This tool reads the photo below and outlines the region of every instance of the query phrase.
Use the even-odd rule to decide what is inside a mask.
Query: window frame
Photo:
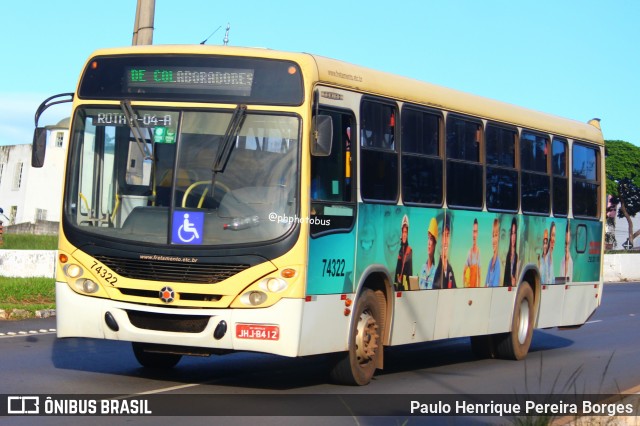
[[[422,107],[418,105],[406,103],[402,107],[400,113],[400,188],[401,198],[404,205],[413,206],[442,207],[444,203],[445,185],[445,162],[443,145],[444,129],[444,114],[439,110]],[[410,158],[420,161],[439,162],[440,168],[440,187],[439,202],[432,203],[407,200],[407,193],[405,185],[405,160]],[[404,128],[407,111],[433,117],[437,119],[437,131],[436,154],[413,152],[405,150],[405,142],[406,138]]]
[[[484,175],[485,185],[485,204],[487,211],[501,213],[510,213],[514,214],[518,212],[520,207],[520,171],[518,163],[519,143],[519,133],[517,127],[495,122],[488,121],[485,125],[484,132],[484,159],[485,171]],[[515,189],[515,209],[501,209],[490,206],[488,200],[489,186],[488,171],[494,169],[515,173],[515,178],[513,182]],[[499,130],[513,132],[514,136],[513,147],[513,161],[512,166],[490,163],[488,159],[489,140],[488,135],[490,128],[495,128]]]
[[[577,140],[574,140],[571,146],[571,207],[573,215],[576,218],[591,220],[599,220],[602,214],[602,181],[601,176],[602,166],[602,154],[600,146],[590,143]],[[595,215],[576,214],[575,204],[575,200],[581,197],[575,197],[576,192],[575,187],[576,183],[589,183],[596,186],[596,202],[597,202]],[[595,180],[591,180],[577,177],[574,172],[574,167],[576,166],[574,154],[576,146],[592,150],[595,152]]]
[[[12,190],[14,191],[18,191],[21,189],[24,176],[24,162],[20,161],[16,163],[14,170],[14,178],[12,184]]]
[[[358,144],[359,176],[358,186],[360,189],[359,194],[363,202],[381,204],[397,204],[400,197],[400,153],[398,141],[398,126],[399,108],[397,102],[384,98],[369,96],[363,96],[360,103],[357,140]],[[374,103],[383,106],[391,107],[394,113],[393,140],[393,148],[385,147],[365,146],[361,133],[365,130],[364,107],[370,103]],[[372,181],[366,177],[368,163],[367,156],[375,153],[379,154],[381,162],[386,162],[394,156],[396,160],[389,163],[395,165],[395,188],[388,187],[393,192],[394,197],[384,198],[369,197],[364,191],[369,188],[364,184]]]
[[[483,150],[484,142],[484,126],[483,122],[480,118],[454,113],[447,113],[445,118],[444,145],[444,151],[445,165],[444,169],[445,181],[445,198],[447,206],[452,208],[466,210],[479,211],[483,210],[485,203],[485,192]],[[479,193],[478,200],[480,201],[479,205],[468,205],[451,202],[452,197],[450,192],[453,185],[450,179],[450,166],[465,166],[477,166],[480,179],[478,185]],[[477,161],[454,157],[450,156],[449,141],[450,120],[458,120],[477,125],[477,140],[474,142],[478,143],[477,152]],[[464,192],[473,194],[475,191],[466,191]]]
[[[57,131],[55,135],[55,147],[60,148],[62,148],[64,145],[64,132],[62,131]]]
[[[550,157],[548,152],[551,146],[551,139],[549,134],[524,128],[522,128],[520,132],[518,153],[519,157],[520,183],[520,208],[523,214],[543,216],[551,216],[552,208],[552,195],[550,161]],[[535,170],[534,168],[530,169],[523,166],[523,152],[526,139],[523,135],[530,134],[539,137],[544,138],[546,142],[546,146],[545,171]],[[525,176],[535,178],[546,178],[547,184],[547,203],[545,211],[528,210],[528,201],[526,204],[523,198],[526,194],[522,187],[525,183]]]
[[[568,217],[570,208],[569,195],[570,191],[569,166],[569,156],[567,155],[569,151],[569,142],[567,138],[556,136],[554,135],[551,140],[551,197],[551,210],[554,216],[564,218]],[[564,176],[557,174],[554,169],[554,146],[556,142],[563,144],[565,149],[564,172]],[[565,212],[558,213],[556,210],[556,181],[559,179],[564,180],[566,200]]]

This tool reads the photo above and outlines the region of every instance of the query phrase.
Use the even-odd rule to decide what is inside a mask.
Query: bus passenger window
[[[398,197],[398,155],[395,144],[396,118],[396,105],[370,100],[364,100],[361,105],[361,115],[362,119],[360,135],[361,139],[360,144],[362,148],[360,153],[361,171],[360,181],[362,198],[367,201],[380,201],[395,202]]]
[[[598,217],[600,213],[600,199],[599,194],[600,188],[599,175],[600,167],[599,163],[600,159],[599,151],[594,147],[587,146],[575,143],[573,146],[572,176],[573,180],[573,212],[574,216],[594,218]]]
[[[550,178],[547,164],[549,148],[550,146],[548,137],[527,131],[523,131],[521,136],[520,157],[522,171],[521,180],[521,204],[523,212],[530,213],[548,214],[550,211]]]
[[[372,101],[363,101],[362,106],[361,141],[361,146],[369,148],[390,149],[395,149],[395,119],[396,115],[394,106]]]
[[[487,209],[491,211],[505,211],[516,212],[518,208],[518,190],[517,186],[518,178],[518,174],[515,168],[515,155],[517,134],[515,129],[502,128],[492,124],[488,124],[486,128],[485,136],[486,144],[486,201]]]
[[[567,158],[567,142],[566,140],[554,137],[552,144],[552,163],[553,185],[553,195],[552,200],[553,212],[555,216],[562,216],[566,217],[568,212],[568,189]]]
[[[441,205],[443,194],[443,163],[440,151],[440,128],[441,116],[438,114],[420,110],[416,107],[404,107],[401,116],[402,148],[402,158],[401,162],[402,176],[402,197],[404,202],[425,205]]]
[[[447,191],[447,204],[454,207],[478,209],[482,207],[483,201],[483,180],[482,176],[483,170],[480,160],[480,144],[482,132],[482,127],[480,123],[474,120],[468,120],[449,115],[446,121],[446,149],[447,163],[446,167]]]

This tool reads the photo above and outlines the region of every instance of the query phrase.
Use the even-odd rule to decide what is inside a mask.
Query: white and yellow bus
[[[475,354],[522,360],[527,354],[535,328],[581,326],[601,303],[604,201],[604,144],[598,120],[582,123],[314,55],[269,50],[195,45],[191,46],[140,46],[96,51],[87,61],[75,93],[66,95],[73,104],[61,223],[56,288],[58,337],[82,337],[131,341],[137,360],[146,367],[173,367],[183,354],[206,355],[248,350],[292,357],[336,353],[332,378],[339,383],[365,385],[382,365],[384,347],[468,336]],[[43,164],[43,129],[35,129],[33,165]],[[56,102],[53,97],[43,103],[36,116]]]

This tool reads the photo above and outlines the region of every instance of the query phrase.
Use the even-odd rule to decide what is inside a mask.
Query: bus
[[[56,282],[57,336],[130,341],[137,361],[148,368],[172,368],[185,355],[207,355],[249,351],[295,357],[329,354],[333,382],[365,386],[382,366],[385,347],[468,336],[471,350],[479,356],[520,360],[528,354],[534,329],[583,325],[600,305],[603,287],[604,143],[598,119],[583,123],[316,55],[259,49],[196,45],[192,46],[139,46],[99,50],[89,56],[75,92],[47,99],[37,111],[32,163],[36,167],[44,162],[46,132],[36,124],[44,109],[59,102],[73,102],[59,239]]]

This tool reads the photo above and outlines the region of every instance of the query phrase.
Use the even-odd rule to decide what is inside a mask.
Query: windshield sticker
[[[172,244],[188,244],[195,245],[202,244],[204,217],[204,212],[190,211],[174,211],[173,215],[172,238]]]

